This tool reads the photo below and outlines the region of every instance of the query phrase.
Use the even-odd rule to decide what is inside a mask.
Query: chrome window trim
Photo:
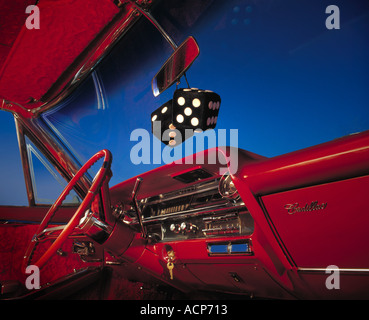
[[[137,9],[129,8],[127,11],[121,10],[113,19],[106,30],[94,40],[94,43],[86,48],[83,54],[78,57],[81,61],[76,69],[75,73],[69,77],[69,81],[63,88],[59,88],[58,83],[63,76],[63,74],[43,96],[40,100],[46,102],[36,109],[32,110],[33,116],[37,117],[40,113],[50,109],[59,103],[66,97],[85,79],[90,75],[99,63],[110,51],[114,46],[124,35],[137,20],[142,16]],[[126,12],[127,16],[123,17]]]
[[[38,119],[22,119],[16,115],[14,117],[15,121],[19,147],[26,187],[29,206],[46,206],[43,204],[37,204],[36,202],[30,169],[29,161],[25,139],[25,135],[29,138],[61,176],[68,182],[72,178],[82,165],[74,157],[70,150],[60,142],[59,142],[50,129],[48,129],[46,123],[43,129]],[[84,177],[76,187],[75,191],[82,200],[91,184],[92,178],[90,177]],[[63,156],[63,161],[59,161],[52,156],[53,152]],[[46,130],[49,130],[46,135]]]
[[[35,198],[33,190],[32,180],[30,172],[29,160],[28,158],[25,139],[24,132],[24,128],[20,121],[18,116],[14,115],[15,124],[20,154],[23,171],[26,187],[27,195],[29,206],[35,206]]]

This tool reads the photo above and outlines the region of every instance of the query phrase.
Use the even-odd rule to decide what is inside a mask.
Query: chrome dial
[[[222,196],[227,198],[229,199],[236,200],[239,196],[238,192],[236,188],[229,172],[226,172],[221,178],[219,184],[219,192]]]

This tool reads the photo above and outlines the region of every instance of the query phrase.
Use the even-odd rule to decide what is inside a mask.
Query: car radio
[[[197,238],[209,238],[227,236],[251,235],[254,229],[254,223],[250,214],[244,204],[239,197],[226,197],[219,193],[219,183],[223,183],[222,179],[216,179],[211,181],[201,183],[187,188],[141,200],[143,221],[147,234],[158,241],[164,241],[181,240]]]

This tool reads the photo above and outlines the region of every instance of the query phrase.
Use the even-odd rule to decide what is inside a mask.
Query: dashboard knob
[[[195,225],[191,223],[182,222],[180,226],[181,231],[189,233],[187,232],[196,232],[197,230],[197,229],[196,225]]]
[[[189,230],[192,232],[196,232],[198,229],[196,225],[191,224]]]
[[[179,225],[177,224],[171,224],[169,228],[170,228],[170,231],[177,233],[181,232],[179,231],[181,230]]]

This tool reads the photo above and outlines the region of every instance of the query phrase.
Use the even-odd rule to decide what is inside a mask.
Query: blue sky
[[[369,129],[369,59],[369,5],[363,1],[303,1],[234,1],[233,6],[229,6],[226,17],[214,27],[214,32],[206,31],[197,33],[196,38],[200,46],[201,54],[188,74],[190,83],[216,91],[222,96],[222,106],[218,124],[219,128],[239,128],[239,147],[270,157],[310,146],[352,133]],[[336,3],[340,11],[340,30],[328,30],[325,25],[325,21],[329,15],[325,13],[326,6]]]

